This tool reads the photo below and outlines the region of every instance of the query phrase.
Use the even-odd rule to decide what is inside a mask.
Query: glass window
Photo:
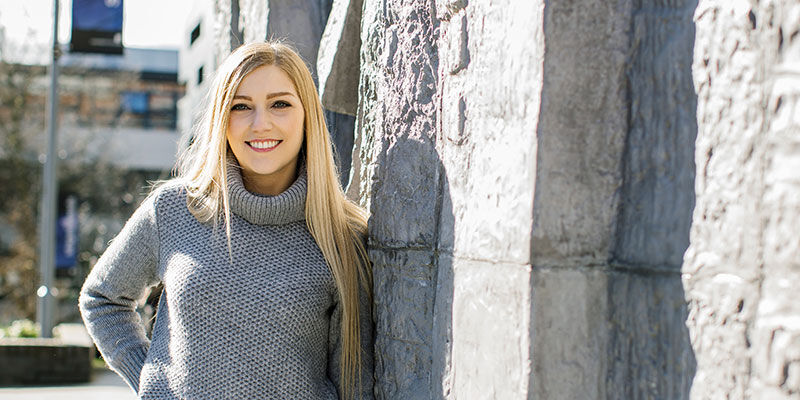
[[[149,92],[131,92],[122,92],[122,107],[124,111],[130,112],[136,114],[146,114],[149,110]]]

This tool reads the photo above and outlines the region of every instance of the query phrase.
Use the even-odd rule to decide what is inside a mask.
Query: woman
[[[345,199],[339,183],[321,107],[309,70],[296,53],[279,43],[256,43],[239,47],[220,66],[210,92],[209,107],[186,155],[181,159],[179,177],[158,187],[140,206],[92,270],[81,291],[80,306],[87,328],[107,362],[143,398],[196,399],[228,398],[297,399],[372,398],[372,326],[370,300],[371,276],[363,242],[367,216],[359,207]],[[149,342],[134,307],[146,288],[160,282],[165,285]]]

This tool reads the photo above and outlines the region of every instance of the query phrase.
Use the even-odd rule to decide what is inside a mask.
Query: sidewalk
[[[111,400],[135,400],[136,396],[117,374],[107,369],[95,369],[92,374],[92,379],[89,383],[81,384],[57,386],[32,386],[5,388],[0,388],[0,399],[7,400]]]

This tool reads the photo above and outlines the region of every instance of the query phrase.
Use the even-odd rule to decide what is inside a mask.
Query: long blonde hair
[[[230,250],[230,207],[226,176],[229,153],[226,135],[233,98],[243,78],[257,68],[266,65],[275,65],[286,73],[293,82],[304,108],[304,143],[301,152],[306,166],[308,186],[305,213],[307,227],[321,250],[334,278],[342,311],[341,335],[342,347],[340,362],[342,371],[340,385],[346,397],[361,376],[360,318],[372,318],[359,315],[359,284],[370,298],[372,277],[363,240],[366,233],[367,215],[365,211],[346,198],[340,185],[329,136],[320,101],[309,70],[296,52],[286,45],[275,42],[245,44],[233,51],[219,67],[209,93],[208,104],[191,144],[179,161],[178,170],[179,179],[183,179],[188,195],[188,208],[199,221],[218,223],[223,219]]]

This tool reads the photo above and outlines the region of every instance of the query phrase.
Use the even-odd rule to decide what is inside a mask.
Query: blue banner
[[[77,199],[73,196],[68,196],[65,200],[65,212],[57,219],[56,240],[56,267],[60,269],[76,267],[77,262],[77,257],[79,237],[79,230],[77,208]]]
[[[122,54],[123,0],[72,0],[72,36],[70,44],[70,52],[102,53],[111,54]]]

